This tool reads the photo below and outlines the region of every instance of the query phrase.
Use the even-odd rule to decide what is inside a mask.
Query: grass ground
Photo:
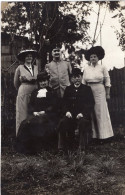
[[[91,145],[87,150],[86,154],[75,151],[69,151],[67,155],[63,155],[61,156],[52,152],[43,151],[37,155],[31,156],[16,153],[12,146],[3,146],[2,151],[2,157],[1,161],[2,167],[1,173],[2,183],[2,195],[67,195],[125,195],[125,139],[123,138],[118,140],[112,140],[111,142],[100,145]]]

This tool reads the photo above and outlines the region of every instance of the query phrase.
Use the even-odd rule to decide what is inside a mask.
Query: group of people
[[[105,54],[104,49],[100,46],[95,46],[86,51],[85,56],[86,60],[91,63],[85,69],[83,74],[79,68],[73,68],[72,70],[70,63],[61,59],[61,52],[59,48],[54,48],[52,51],[53,60],[45,66],[45,70],[38,74],[38,67],[32,64],[33,59],[37,56],[37,51],[33,50],[24,50],[19,53],[17,57],[23,63],[17,67],[14,78],[14,84],[18,92],[16,103],[16,124],[17,150],[21,152],[27,152],[32,151],[36,152],[40,149],[47,146],[51,148],[57,145],[59,151],[64,151],[73,146],[75,138],[75,130],[79,129],[79,142],[78,147],[80,151],[85,150],[88,144],[89,138],[105,139],[113,136],[113,132],[106,100],[110,98],[110,87],[111,87],[109,74],[105,66],[98,63],[99,60],[102,60]]]

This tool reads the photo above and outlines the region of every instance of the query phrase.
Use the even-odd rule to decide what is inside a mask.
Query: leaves
[[[120,29],[116,29],[115,31],[117,38],[119,41],[119,45],[120,45],[122,50],[124,51],[125,49],[125,10],[121,8],[125,7],[124,6],[120,8],[122,9],[117,11],[118,13],[114,16],[111,18],[118,18],[118,20],[120,24],[121,28]]]
[[[84,18],[85,15],[89,14],[88,2],[53,2],[14,2],[13,6],[12,6],[8,9],[2,12],[2,24],[3,22],[2,30],[5,32],[14,33],[18,35],[24,35],[24,36],[28,33],[34,43],[34,40],[37,44],[38,42],[42,47],[44,44],[43,36],[45,36],[45,38],[50,40],[50,45],[52,45],[56,44],[65,42],[73,44],[74,42],[79,40],[83,38],[83,37],[88,35],[85,33],[88,29],[89,25]],[[77,13],[76,17],[72,12],[73,9],[75,9]],[[81,20],[79,17],[78,10],[81,16]]]

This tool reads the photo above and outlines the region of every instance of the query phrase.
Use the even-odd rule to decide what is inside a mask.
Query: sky
[[[115,13],[111,13],[107,8],[107,11],[105,6],[100,10],[99,24],[97,29],[96,38],[100,30],[100,22],[102,22],[104,18],[105,12],[106,11],[106,15],[105,18],[104,23],[101,30],[101,44],[100,41],[100,35],[95,45],[95,46],[100,45],[104,48],[105,52],[105,56],[102,62],[106,67],[107,65],[108,70],[111,69],[113,69],[113,67],[120,68],[124,67],[125,65],[125,60],[124,62],[125,54],[125,50],[124,53],[118,45],[119,45],[119,41],[117,40],[114,28],[112,26],[119,30],[120,28],[120,26],[117,18],[110,18],[115,15]],[[90,26],[89,33],[93,38],[94,36],[95,28],[97,19],[98,7],[99,6],[94,3],[93,4],[93,11],[89,17],[88,18],[91,23]],[[88,45],[88,49],[89,48],[92,46]],[[125,6],[125,1],[123,2],[122,2]],[[85,60],[84,63],[87,63]]]

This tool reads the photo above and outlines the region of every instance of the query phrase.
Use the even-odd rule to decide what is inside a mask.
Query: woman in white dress
[[[90,86],[92,90],[94,96],[95,102],[94,112],[92,116],[92,138],[104,139],[114,136],[110,118],[108,109],[107,102],[106,100],[110,98],[110,87],[111,87],[109,74],[107,68],[103,65],[99,64],[98,61],[103,59],[105,54],[104,49],[100,46],[95,46],[97,47],[93,47],[86,51],[85,56],[86,60],[89,61],[90,61],[90,65],[87,66],[84,71],[83,78],[83,84],[86,84]]]
[[[14,85],[15,87],[18,91],[18,93],[16,101],[16,136],[21,123],[21,122],[27,118],[28,116],[28,106],[30,99],[31,94],[33,91],[33,90],[37,88],[37,83],[36,81],[38,72],[38,68],[36,65],[32,65],[32,62],[35,57],[36,57],[37,53],[37,51],[33,50],[23,50],[17,55],[18,60],[23,62],[23,64],[18,66],[15,72],[14,79]]]

